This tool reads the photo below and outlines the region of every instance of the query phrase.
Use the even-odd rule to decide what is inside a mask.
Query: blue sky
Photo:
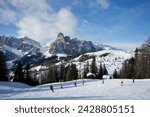
[[[0,35],[10,35],[14,36],[19,37],[27,36],[41,42],[43,44],[54,40],[59,32],[63,32],[66,35],[68,35],[73,38],[75,37],[86,40],[90,40],[96,43],[109,44],[118,48],[133,49],[136,47],[141,45],[150,35],[150,0],[0,0],[0,18],[1,16],[0,25]]]

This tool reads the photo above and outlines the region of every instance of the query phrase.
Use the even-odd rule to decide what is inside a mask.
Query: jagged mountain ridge
[[[23,57],[23,56],[28,54],[29,55],[35,54],[39,52],[40,52],[40,51],[41,46],[40,43],[27,37],[21,38],[18,39],[18,38],[10,36],[0,36],[0,47],[2,51],[6,54],[6,61],[13,60]]]
[[[64,34],[63,33],[59,33],[55,41],[50,45],[49,52],[50,53],[56,54],[57,53],[63,53],[68,55],[75,56],[89,52],[94,52],[98,51],[103,50],[103,48],[99,46],[94,45],[91,41],[78,40],[77,38],[72,39],[68,36],[64,36]]]
[[[41,44],[38,42],[34,40],[27,37],[19,38],[14,37],[10,36],[0,36],[0,51],[1,49],[4,53],[8,67],[9,68],[11,68],[18,59],[22,59],[21,60],[24,64],[33,62],[37,61],[41,58],[41,54],[40,50],[41,48]]]

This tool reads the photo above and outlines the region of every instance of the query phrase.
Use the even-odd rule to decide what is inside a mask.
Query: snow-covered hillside
[[[90,65],[91,63],[93,55],[94,57],[95,55],[96,59],[97,67],[99,68],[101,62],[102,65],[105,64],[109,74],[113,74],[113,73],[115,69],[119,71],[121,68],[124,61],[125,60],[130,58],[134,56],[134,53],[132,52],[128,52],[121,50],[102,50],[102,51],[87,53],[83,55],[81,55],[73,60],[73,64],[74,62],[77,66],[79,70],[79,71],[83,71],[84,67],[84,65],[88,64],[87,63],[88,61]],[[86,57],[86,59],[83,59],[83,57]]]
[[[104,84],[102,84],[102,80],[92,80],[88,79],[90,80],[84,80],[85,82],[83,86],[82,81],[83,80],[77,80],[77,87],[74,86],[74,81],[71,81],[63,83],[59,83],[47,84],[35,87],[30,87],[24,84],[18,83],[11,83],[13,84],[6,82],[0,82],[0,99],[46,99],[50,100],[55,99],[53,100],[70,99],[68,100],[76,99],[74,100],[83,99],[99,99],[97,100],[109,99],[150,99],[150,80],[135,80],[135,83],[132,83],[132,80],[123,79],[123,80],[124,83],[122,87],[121,82],[122,80],[114,79],[109,80],[105,80]],[[51,91],[49,86],[52,85],[53,85],[54,89],[54,92]],[[61,87],[61,84],[63,84],[63,89],[59,88]],[[11,91],[11,87],[12,85],[12,89]]]

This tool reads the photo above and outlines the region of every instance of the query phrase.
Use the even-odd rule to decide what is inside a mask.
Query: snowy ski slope
[[[91,100],[106,100],[104,99],[113,100],[117,100],[117,99],[121,100],[140,99],[150,99],[150,81],[149,79],[143,80],[135,80],[135,83],[132,83],[132,80],[124,79],[123,79],[124,84],[121,87],[121,82],[122,80],[118,79],[108,79],[104,81],[104,84],[102,84],[102,80],[93,80],[87,79],[89,80],[84,80],[85,82],[84,86],[83,84],[83,80],[77,80],[77,87],[74,86],[74,81],[71,81],[63,83],[59,83],[47,84],[34,87],[31,87],[21,83],[16,83],[0,82],[0,99],[9,99],[30,100],[28,99],[35,100],[84,100],[82,99]],[[53,93],[50,89],[50,85],[53,85],[54,89]],[[61,84],[63,84],[63,89],[61,89]],[[12,90],[11,88],[12,85]]]

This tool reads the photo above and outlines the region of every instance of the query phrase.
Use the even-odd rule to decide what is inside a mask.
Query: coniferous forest
[[[120,69],[119,78],[139,79],[145,79],[150,78],[150,36],[140,48],[136,48],[135,50],[135,54],[134,57],[130,58],[132,59],[125,60],[125,61],[121,70]]]

